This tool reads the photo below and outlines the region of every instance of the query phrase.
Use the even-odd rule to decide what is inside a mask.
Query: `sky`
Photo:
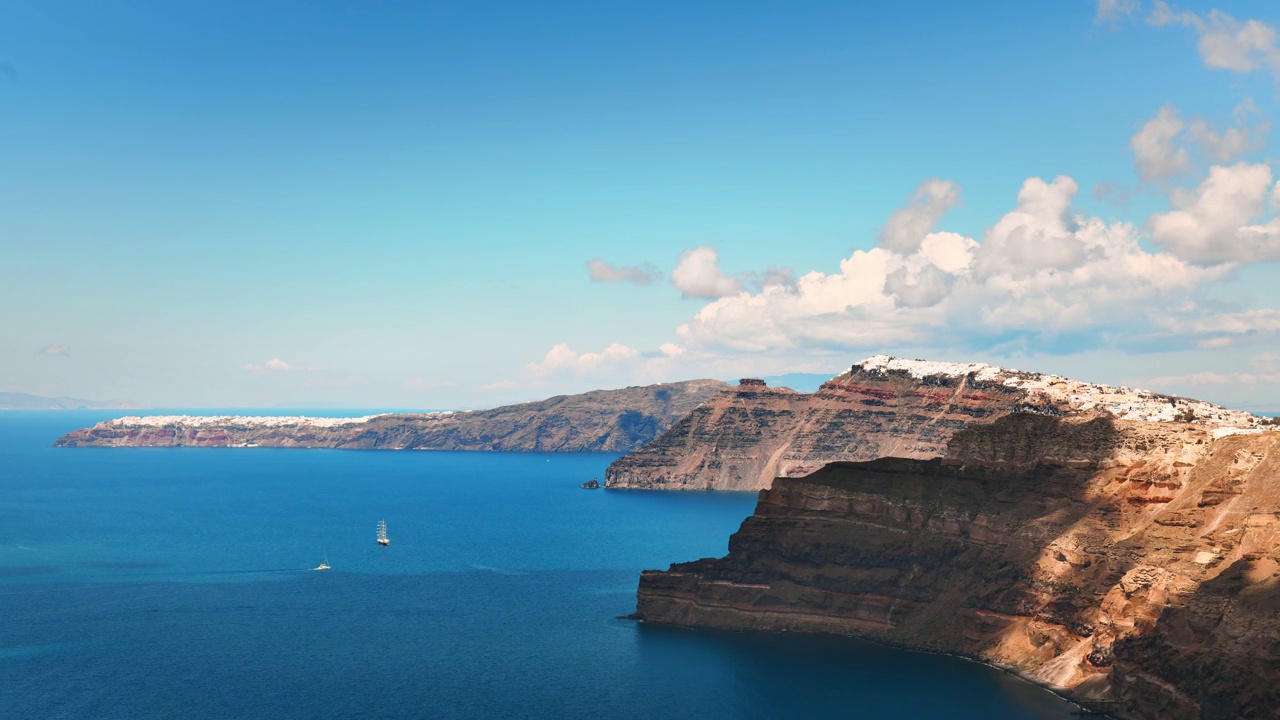
[[[1167,3],[1150,0],[955,3],[525,2],[111,4],[51,1],[8,5],[0,29],[0,391],[132,400],[155,407],[274,407],[300,404],[408,408],[477,408],[583,390],[695,378],[838,372],[872,354],[983,362],[1186,395],[1246,408],[1280,408],[1280,189],[1270,131],[1280,92],[1280,10],[1271,2]]]

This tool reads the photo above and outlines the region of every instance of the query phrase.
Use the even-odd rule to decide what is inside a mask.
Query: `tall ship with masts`
[[[389,546],[390,542],[387,536],[385,519],[378,522],[377,533],[377,541],[380,546]]]

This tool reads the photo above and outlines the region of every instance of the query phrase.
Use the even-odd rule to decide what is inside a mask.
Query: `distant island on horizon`
[[[18,392],[0,392],[0,410],[61,410],[132,409],[146,409],[143,405],[131,400],[123,399],[101,400],[89,400],[64,396],[50,397]]]

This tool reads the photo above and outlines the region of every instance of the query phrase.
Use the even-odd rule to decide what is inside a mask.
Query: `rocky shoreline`
[[[645,622],[736,630],[793,631],[851,635],[912,649],[963,656],[1010,671],[1089,707],[1118,702],[1115,717],[1188,719],[1267,718],[1280,703],[1280,472],[1280,432],[1221,435],[1196,424],[1116,420],[1108,415],[1062,418],[1018,414],[955,434],[945,459],[895,459],[833,464],[805,478],[779,478],[730,542],[729,554],[641,574],[636,615]]]

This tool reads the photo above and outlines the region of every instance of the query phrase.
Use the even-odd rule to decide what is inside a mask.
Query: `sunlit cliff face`
[[[687,489],[758,490],[769,487],[777,476],[803,476],[830,462],[871,460],[882,456],[926,458],[945,454],[952,434],[968,425],[986,423],[1013,412],[1031,412],[1056,416],[1101,414],[1123,420],[1191,423],[1221,435],[1256,431],[1261,420],[1248,413],[1224,408],[1205,402],[974,363],[965,364],[904,359],[881,355],[861,361],[811,395],[746,382],[699,407],[648,446],[611,464],[605,480],[610,487]]]
[[[933,651],[960,654],[1004,667],[1085,701],[1118,703],[1127,718],[1190,720],[1269,717],[1280,697],[1274,674],[1280,623],[1274,613],[1280,577],[1280,492],[1273,480],[1280,467],[1280,432],[1270,430],[1214,438],[1214,428],[1194,423],[1119,420],[1108,414],[1055,417],[1019,414],[957,432],[942,459],[888,459],[831,465],[803,478],[779,478],[731,541],[729,556],[673,565],[641,576],[637,614],[646,621],[700,627],[851,634]]]

